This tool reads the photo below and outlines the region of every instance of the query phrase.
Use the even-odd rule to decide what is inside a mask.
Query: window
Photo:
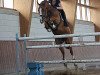
[[[78,0],[77,8],[77,12],[76,16],[77,14],[77,19],[83,20],[90,21],[90,11],[89,0]]]
[[[36,0],[34,0],[33,5],[33,12],[36,12]]]
[[[13,0],[0,0],[0,7],[9,8],[13,8]]]
[[[13,0],[4,0],[4,7],[9,8],[13,8]]]

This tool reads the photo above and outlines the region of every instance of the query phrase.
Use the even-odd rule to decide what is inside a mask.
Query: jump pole
[[[60,38],[73,37],[78,37],[91,36],[95,36],[100,35],[100,32],[95,32],[97,33],[93,33],[79,34],[70,34],[58,35],[50,36],[36,37],[19,37],[18,40],[34,40],[45,39],[49,39]],[[54,45],[48,45],[34,46],[26,46],[26,49],[41,48],[52,48],[65,47],[70,47],[68,46],[73,47],[87,46],[96,46],[100,45],[100,43],[99,42],[95,42],[93,43],[84,43],[80,44],[82,43],[76,44],[68,44]],[[96,62],[100,62],[100,59],[91,59],[87,60],[61,60],[47,61],[33,61],[33,63],[46,64],[54,64],[67,63],[87,63]]]
[[[19,40],[36,40],[45,39],[49,39],[60,38],[73,37],[78,37],[91,36],[95,36],[100,35],[100,32],[94,32],[96,33],[91,33],[79,34],[68,34],[60,35],[48,36],[35,37],[19,37]]]
[[[32,49],[35,48],[33,49],[44,48],[53,48],[66,47],[78,47],[91,46],[99,46],[100,44],[100,42],[95,42],[93,43],[84,43],[80,44],[82,43],[76,44],[67,44],[55,45],[46,45],[34,46],[29,46],[25,47],[28,49]]]
[[[88,59],[86,60],[58,60],[46,61],[33,61],[33,63],[48,64],[57,64],[70,63],[89,63],[93,62],[91,63],[100,62],[100,59]]]

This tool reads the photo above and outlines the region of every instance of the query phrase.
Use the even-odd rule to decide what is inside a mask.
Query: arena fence
[[[78,37],[91,36],[95,36],[100,35],[100,32],[95,32],[97,33],[93,33],[79,34],[71,34],[59,35],[55,35],[51,37],[52,36],[48,37],[50,36],[36,37],[25,37],[27,36],[23,37],[18,37],[18,34],[16,34],[16,68],[17,66],[16,71],[18,75],[19,75],[19,50],[20,50],[18,46],[18,42],[19,40],[23,40],[24,42],[24,47],[25,51],[24,49],[25,53],[25,64],[27,65],[28,62],[29,64],[27,54],[28,50],[32,49],[41,48],[51,48],[66,47],[70,47],[68,46],[73,47],[84,46],[82,47],[87,46],[96,46],[100,45],[100,42],[88,43],[84,43],[72,44],[68,44],[54,45],[43,45],[39,46],[41,45],[37,46],[27,46],[26,43],[27,40],[33,40],[48,39],[60,38],[73,37]],[[93,59],[89,60],[60,60],[46,61],[37,61],[33,60],[33,62],[38,63],[49,64],[53,64],[68,63],[87,63],[96,62],[100,62],[100,59]],[[26,69],[26,75],[27,73],[27,66],[25,67]]]

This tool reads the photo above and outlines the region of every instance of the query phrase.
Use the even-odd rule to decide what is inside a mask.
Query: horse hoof
[[[72,56],[72,59],[75,60],[75,58],[76,57]]]
[[[64,63],[64,65],[67,69],[67,63]],[[63,60],[66,60],[64,57]]]
[[[78,69],[78,65],[76,64],[74,64],[75,69],[77,70]]]
[[[64,63],[64,65],[67,69],[67,63]]]

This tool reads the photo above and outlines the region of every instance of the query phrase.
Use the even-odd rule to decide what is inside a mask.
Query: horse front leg
[[[72,44],[72,38],[70,37],[68,38],[66,38],[65,41],[66,44]],[[75,56],[74,58],[72,47],[67,47],[65,48],[70,50],[70,53],[72,57],[72,59],[75,59]],[[66,27],[66,32],[67,34],[71,34],[71,31],[69,27]]]
[[[65,48],[61,47],[59,48],[61,52],[63,57],[62,60],[65,60],[65,54],[64,49]],[[67,63],[64,63],[64,65],[67,69]]]
[[[63,57],[62,60],[65,60],[65,54],[64,49],[65,48],[61,47],[59,49],[61,52]]]
[[[67,49],[69,49],[71,55],[73,60],[75,60],[75,56],[74,58],[72,47],[67,47]]]
[[[75,59],[75,57],[74,56],[72,47],[68,46],[70,47],[66,47],[67,50],[68,48],[72,57],[72,59],[76,60]],[[66,38],[65,43],[68,44],[72,44],[72,38]]]

